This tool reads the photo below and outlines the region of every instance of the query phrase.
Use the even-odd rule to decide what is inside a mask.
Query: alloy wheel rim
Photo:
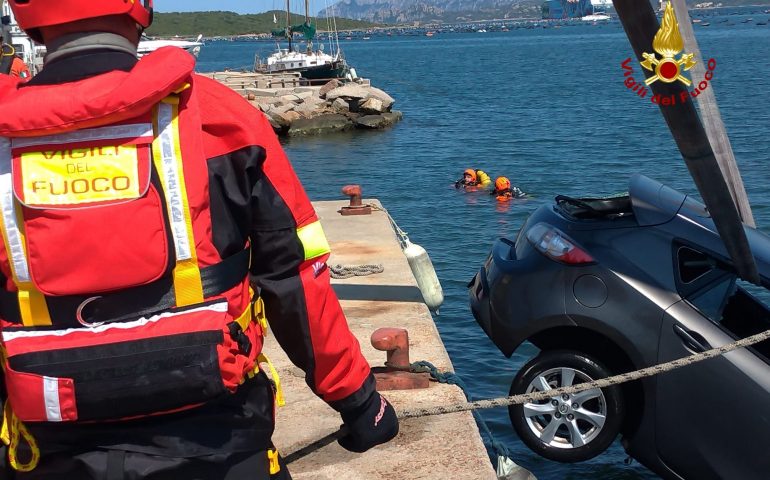
[[[523,414],[526,422],[532,433],[543,443],[551,447],[563,449],[574,449],[587,445],[599,435],[605,424],[608,410],[606,399],[600,388],[574,393],[557,396],[535,403],[524,403]],[[533,379],[526,389],[526,394],[593,381],[591,377],[583,372],[569,367],[561,367],[546,370]]]

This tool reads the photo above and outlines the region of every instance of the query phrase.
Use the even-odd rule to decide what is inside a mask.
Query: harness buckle
[[[104,324],[106,322],[98,322],[92,323],[85,320],[82,315],[84,308],[90,303],[101,298],[101,296],[95,296],[85,299],[77,308],[75,314],[77,321],[82,325],[89,328],[93,328],[98,327]]]

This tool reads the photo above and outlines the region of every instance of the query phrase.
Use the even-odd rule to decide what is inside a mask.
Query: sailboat
[[[316,27],[310,22],[309,11],[309,1],[305,0],[305,22],[298,25],[290,25],[290,0],[286,0],[286,28],[271,31],[274,37],[288,39],[288,49],[282,49],[279,44],[277,51],[269,56],[264,64],[257,64],[254,70],[263,73],[299,72],[302,77],[309,79],[320,79],[343,78],[348,73],[349,69],[339,48],[331,55],[323,52],[323,46],[313,52],[313,41],[316,34]],[[294,49],[293,33],[301,33],[308,44],[305,52]]]

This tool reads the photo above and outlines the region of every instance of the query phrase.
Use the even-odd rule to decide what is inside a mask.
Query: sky
[[[202,11],[231,11],[242,14],[249,13],[258,13],[270,10],[281,10],[285,8],[286,0],[222,0],[215,2],[208,0],[154,0],[154,9],[158,12],[179,12]],[[310,10],[312,16],[326,6],[337,2],[335,0],[310,0]],[[293,12],[299,12],[304,9],[304,2],[297,0],[291,0],[291,8]]]

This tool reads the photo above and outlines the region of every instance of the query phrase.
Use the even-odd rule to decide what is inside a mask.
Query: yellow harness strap
[[[38,465],[40,458],[40,451],[33,436],[29,432],[26,427],[19,419],[12,410],[10,404],[6,401],[3,411],[3,423],[0,432],[0,440],[9,447],[7,454],[9,463],[14,470],[24,472],[28,472],[34,469]],[[19,444],[20,436],[26,441],[29,446],[31,456],[27,463],[20,463],[17,456],[17,451]]]
[[[260,367],[260,363],[266,363],[270,372],[270,376],[275,386],[276,392],[275,396],[276,404],[280,407],[284,406],[285,404],[284,398],[281,385],[279,376],[275,368],[272,363],[269,359],[264,353],[260,353],[257,360],[257,364],[253,373],[256,374]]]
[[[266,337],[268,333],[268,325],[266,317],[264,303],[261,297],[257,297],[254,303],[254,317],[260,326],[262,330],[263,337]]]
[[[25,235],[23,217],[21,207],[13,192],[11,142],[6,138],[0,138],[0,227],[2,227],[2,236],[11,269],[14,284],[17,286],[20,313],[24,326],[42,326],[51,325],[50,316],[44,296],[34,285],[30,275]]]
[[[204,298],[200,270],[198,264],[189,203],[186,190],[179,132],[179,98],[173,95],[164,99],[157,107],[154,123],[156,135],[152,145],[153,160],[163,186],[176,254],[176,265],[173,272],[176,306],[185,306],[202,302]]]
[[[234,320],[241,328],[241,330],[245,332],[249,325],[251,321],[252,317],[252,306],[250,302],[249,305],[239,317]]]
[[[272,448],[268,449],[267,453],[269,464],[269,473],[272,475],[280,472],[279,455],[277,449]]]

